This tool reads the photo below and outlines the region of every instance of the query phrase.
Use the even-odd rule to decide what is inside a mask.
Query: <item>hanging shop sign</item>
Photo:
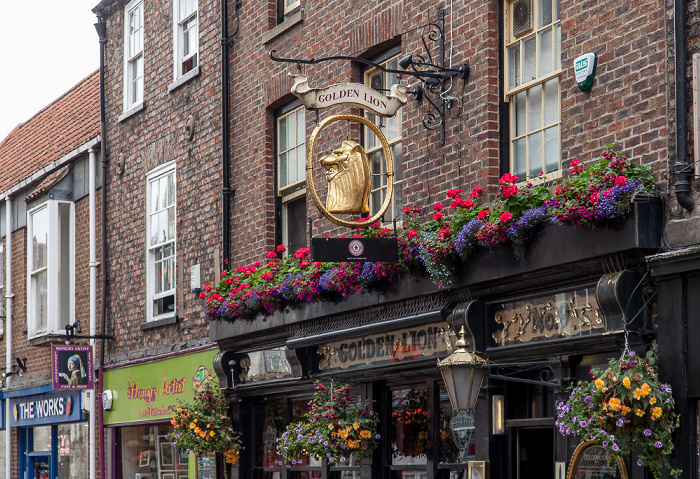
[[[291,89],[292,94],[299,98],[306,108],[310,110],[318,110],[337,105],[347,105],[354,106],[368,110],[377,115],[388,117],[393,116],[399,108],[407,103],[407,87],[396,83],[391,87],[389,95],[385,95],[366,85],[354,83],[340,83],[331,85],[324,88],[309,88],[307,75],[290,75],[294,83]]]
[[[105,411],[105,423],[110,424],[162,419],[168,419],[172,416],[171,407],[177,400],[190,401],[194,396],[194,392],[213,382],[213,360],[218,350],[210,349],[189,354],[182,354],[165,359],[116,368],[105,372],[105,390],[111,391],[111,400],[110,409]]]
[[[609,456],[605,449],[594,441],[587,441],[578,445],[571,459],[570,466],[567,477],[579,479],[598,479],[602,478],[611,479],[629,479],[624,462],[621,458],[616,457],[614,461],[610,461]]]
[[[550,295],[502,304],[495,312],[494,319],[499,329],[492,334],[493,341],[499,346],[556,338],[597,334],[601,334],[607,331],[606,317],[599,305],[593,287],[580,290]]]
[[[450,328],[448,322],[443,322],[384,333],[324,343],[319,345],[316,351],[317,357],[317,366],[319,371],[328,372],[364,367],[377,366],[434,357],[442,357],[450,353],[452,349],[452,343],[449,334]]]
[[[10,421],[10,427],[41,425],[79,421],[83,420],[82,413],[80,391],[58,391],[48,393],[10,399],[11,414]]]
[[[88,345],[67,345],[63,346],[52,346],[52,366],[53,390],[70,389],[94,389],[93,380],[94,375],[92,346]]]

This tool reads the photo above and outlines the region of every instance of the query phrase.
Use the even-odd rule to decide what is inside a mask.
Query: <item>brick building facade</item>
[[[90,447],[97,435],[94,392],[84,389],[92,377],[93,354],[89,351],[54,351],[53,346],[60,345],[66,348],[92,346],[95,353],[99,353],[99,344],[89,339],[73,339],[71,346],[65,346],[68,328],[77,333],[79,323],[83,336],[93,334],[96,328],[101,288],[97,281],[100,249],[100,206],[101,176],[98,165],[100,157],[99,76],[96,71],[11,132],[0,144],[0,162],[3,173],[0,183],[1,206],[2,310],[4,326],[2,356],[5,366],[2,377],[3,429],[1,436],[2,477],[15,478],[35,474],[72,478],[86,477],[91,467],[95,471],[96,449]],[[74,383],[69,382],[72,371],[85,372]],[[54,354],[59,362],[53,369]],[[66,363],[77,364],[72,370]]]
[[[103,156],[107,164],[106,195],[105,334],[111,335],[95,364],[101,375],[96,391],[106,399],[99,414],[99,474],[113,479],[147,475],[161,479],[195,477],[193,458],[171,452],[170,406],[176,399],[164,385],[184,378],[188,394],[200,384],[216,378],[232,400],[231,414],[246,446],[231,473],[244,478],[321,477],[477,477],[468,470],[488,462],[492,478],[553,477],[570,464],[579,441],[556,431],[554,407],[574,380],[587,378],[588,369],[621,355],[627,344],[640,352],[658,337],[662,364],[683,417],[671,462],[689,474],[697,470],[696,453],[679,445],[697,443],[698,396],[692,300],[696,274],[697,213],[677,202],[677,127],[685,122],[686,154],[693,156],[693,101],[683,119],[676,113],[675,66],[678,38],[685,40],[686,98],[695,95],[696,7],[692,2],[577,2],[537,0],[418,3],[381,1],[313,2],[286,0],[255,2],[104,0],[94,9],[104,33]],[[540,224],[520,256],[505,246],[476,247],[468,259],[460,260],[451,283],[436,281],[422,266],[370,289],[356,271],[351,272],[362,294],[285,297],[262,312],[258,296],[237,299],[242,321],[222,307],[202,313],[210,281],[248,277],[259,294],[266,291],[255,272],[271,260],[292,263],[293,252],[310,247],[309,238],[354,234],[328,221],[314,206],[311,180],[325,200],[328,191],[323,170],[305,165],[305,151],[319,121],[341,112],[365,116],[382,129],[394,158],[394,195],[380,225],[405,235],[403,206],[419,205],[428,220],[439,202],[449,211],[448,191],[481,187],[480,208],[503,196],[499,181],[507,172],[554,187],[570,175],[578,160],[588,167],[613,143],[632,160],[649,167],[661,201],[638,195],[625,222],[599,226],[597,231]],[[312,393],[315,380],[349,382],[355,395],[375,402],[382,440],[371,459],[328,463],[306,459],[289,470],[275,451],[275,441]],[[471,444],[459,449],[449,422],[454,411],[435,361],[452,353],[460,325],[470,330],[469,347],[494,363],[516,363],[509,377],[488,373],[475,408]],[[295,74],[306,74],[313,89],[340,83],[364,83],[385,96],[397,81],[408,87],[408,101],[395,116],[380,118],[356,106],[338,105],[314,113],[289,91]],[[597,329],[507,340],[498,334],[497,316],[585,297],[584,307],[606,318]],[[389,179],[376,136],[355,121],[331,123],[316,140],[315,157],[330,153],[346,139],[362,145],[370,160],[370,216],[383,206]],[[26,242],[20,226],[4,249],[12,248],[12,284],[13,336],[26,338],[27,287]],[[75,200],[75,317],[87,315],[86,286],[85,201]],[[22,340],[14,343],[12,356],[27,357],[27,373],[2,389],[6,399],[22,381],[46,382],[47,368],[36,374],[32,365],[46,362],[46,350]],[[433,338],[395,345],[388,360],[373,354],[350,364],[330,363],[344,351],[376,345],[376,338]],[[450,68],[469,64],[468,77],[449,75],[424,82],[407,68],[406,54]],[[573,63],[587,52],[596,54],[595,78],[590,93],[578,88]],[[647,474],[630,455],[624,463],[626,477],[642,478]],[[428,422],[400,425],[391,419],[420,411]],[[685,4],[684,36],[676,36],[677,3]],[[18,175],[3,191],[10,198],[25,178]],[[19,445],[30,437],[11,426],[6,429]],[[534,373],[517,366],[517,362],[540,364]],[[21,449],[7,446],[19,466]],[[691,179],[689,197],[697,203],[696,185]],[[145,399],[152,388],[159,391],[156,402]],[[494,430],[494,419],[503,419],[503,431]],[[288,250],[271,259],[279,244]],[[233,273],[244,264],[250,275]],[[289,284],[277,277],[280,291]]]

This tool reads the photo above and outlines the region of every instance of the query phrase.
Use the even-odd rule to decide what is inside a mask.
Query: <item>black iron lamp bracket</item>
[[[450,94],[455,76],[466,82],[470,73],[470,67],[467,61],[452,67],[445,67],[444,11],[441,7],[438,11],[438,21],[422,25],[421,42],[426,53],[416,55],[406,54],[398,62],[402,70],[389,69],[367,59],[344,55],[332,56],[315,59],[286,58],[275,56],[276,50],[269,51],[269,56],[273,61],[296,64],[300,69],[302,65],[314,64],[331,61],[352,61],[367,65],[387,73],[412,76],[421,82],[413,85],[410,90],[411,97],[416,101],[421,102],[425,98],[426,102],[426,111],[422,118],[422,122],[425,128],[429,130],[440,129],[440,141],[443,146],[445,142],[445,128],[447,111],[454,108],[454,103],[458,103],[459,107],[456,114],[450,115],[455,119],[461,109],[461,100]],[[430,52],[438,49],[435,56]]]

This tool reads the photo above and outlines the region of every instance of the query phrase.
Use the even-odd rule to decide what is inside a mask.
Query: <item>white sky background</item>
[[[62,95],[87,76],[99,68],[99,41],[94,26],[97,17],[91,10],[101,0],[0,0],[0,43],[3,47],[3,63],[0,67],[0,142],[18,125],[26,121]]]

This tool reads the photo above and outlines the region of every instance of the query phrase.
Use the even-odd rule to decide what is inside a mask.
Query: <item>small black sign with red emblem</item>
[[[391,238],[312,238],[312,257],[314,261],[325,262],[398,262],[398,243],[396,238]]]

